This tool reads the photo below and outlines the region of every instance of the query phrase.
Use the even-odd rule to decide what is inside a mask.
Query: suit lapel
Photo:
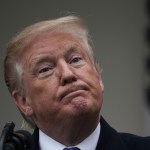
[[[118,132],[116,131],[106,123],[106,122],[101,116],[100,124],[101,122],[101,129],[100,136],[97,146],[96,150],[127,150],[126,145],[125,147],[124,143],[121,138]]]
[[[34,140],[32,150],[39,150],[39,129],[37,128],[35,128],[33,135],[32,135]]]
[[[124,143],[121,138],[120,134],[107,124],[107,123],[101,116],[100,124],[101,122],[101,128],[99,140],[97,145],[96,150],[127,150],[126,145],[125,147]],[[36,128],[33,134],[33,140],[34,138],[33,146],[32,150],[39,150],[39,132],[38,128]]]

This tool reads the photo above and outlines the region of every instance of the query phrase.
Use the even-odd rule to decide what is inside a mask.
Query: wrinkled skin
[[[96,127],[99,121],[101,105],[102,105],[103,85],[101,77],[99,73],[91,61],[87,53],[86,48],[82,45],[80,40],[68,34],[64,33],[45,33],[39,37],[32,42],[29,47],[25,51],[21,62],[23,65],[23,84],[26,92],[25,96],[21,96],[18,92],[14,92],[13,95],[16,103],[21,111],[27,116],[31,116],[39,128],[48,135],[54,139],[66,145],[72,145],[76,144],[80,142],[90,134]],[[74,132],[74,135],[71,133]]]

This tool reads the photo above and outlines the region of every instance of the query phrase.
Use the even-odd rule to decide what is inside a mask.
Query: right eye
[[[43,73],[47,72],[52,68],[46,67],[44,68],[42,68],[39,72],[39,73]]]
[[[39,69],[38,74],[39,79],[40,78],[48,76],[52,74],[53,72],[53,70],[54,68],[50,66],[44,66],[46,67],[41,67],[41,69]]]

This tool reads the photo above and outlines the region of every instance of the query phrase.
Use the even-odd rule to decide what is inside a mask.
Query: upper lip
[[[88,87],[83,85],[72,85],[71,87],[66,89],[60,94],[60,98],[61,100],[66,96],[71,93],[81,90],[88,90]]]

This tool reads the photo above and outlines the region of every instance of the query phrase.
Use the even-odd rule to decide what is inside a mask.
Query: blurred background
[[[150,59],[149,26],[150,14],[149,16],[148,5],[149,1],[143,0],[111,0],[77,1],[63,0],[65,1],[51,0],[40,1],[30,0],[29,2],[17,0],[10,1],[6,0],[1,0],[0,5],[0,69],[0,134],[6,122],[13,121],[16,125],[15,130],[19,130],[23,120],[12,99],[5,85],[3,77],[3,61],[5,53],[5,47],[8,41],[21,30],[25,27],[38,21],[50,19],[71,14],[77,15],[83,17],[87,23],[94,43],[94,49],[97,59],[98,59],[103,70],[102,76],[105,87],[103,107],[101,113],[110,124],[116,129],[121,132],[128,132],[143,136],[150,135],[150,94],[149,90],[150,76]]]

